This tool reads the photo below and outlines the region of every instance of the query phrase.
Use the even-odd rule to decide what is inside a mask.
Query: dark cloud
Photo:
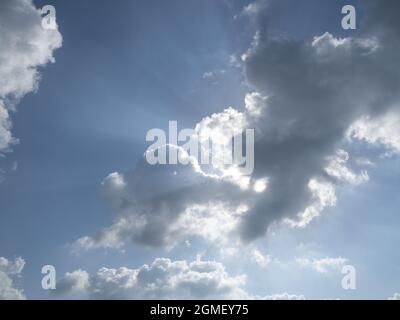
[[[375,37],[375,33],[363,32],[357,37],[344,39],[336,38],[328,33],[309,41],[301,41],[271,34],[269,27],[271,17],[260,21],[259,31],[251,47],[244,57],[248,82],[258,91],[269,97],[269,107],[259,129],[256,147],[256,175],[271,177],[270,192],[267,198],[260,202],[252,212],[250,217],[245,217],[242,232],[245,238],[252,239],[263,234],[270,223],[285,216],[290,216],[299,211],[309,202],[310,194],[308,183],[312,177],[326,177],[325,170],[329,157],[342,145],[345,134],[351,124],[364,114],[382,114],[399,101],[400,67],[398,60],[399,48],[387,42],[385,37]],[[377,26],[372,30],[377,30],[381,23],[383,32],[397,28],[399,24],[396,20],[380,21],[379,13],[375,17],[375,10],[379,11],[379,6],[368,12],[368,18]],[[395,9],[399,4],[394,1],[384,1],[386,11]]]

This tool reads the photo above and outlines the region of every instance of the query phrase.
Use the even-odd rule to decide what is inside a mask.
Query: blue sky
[[[244,113],[246,94],[256,91],[268,96],[264,88],[274,88],[276,94],[292,90],[282,70],[276,73],[268,63],[264,68],[262,40],[255,44],[253,37],[257,31],[268,28],[268,33],[304,44],[328,31],[334,37],[367,37],[375,32],[363,26],[366,9],[357,1],[350,1],[357,9],[358,31],[344,31],[341,27],[341,7],[349,1],[285,1],[253,2],[254,11],[249,10],[252,1],[218,0],[214,1],[180,0],[158,1],[38,1],[32,3],[37,9],[48,3],[56,7],[58,31],[62,37],[62,45],[52,52],[56,63],[39,64],[40,79],[36,92],[26,92],[16,103],[16,112],[10,110],[13,136],[20,141],[0,158],[3,180],[0,184],[0,256],[12,261],[20,256],[26,261],[23,270],[13,279],[15,288],[22,290],[26,298],[86,297],[92,293],[73,291],[75,282],[63,274],[80,269],[93,277],[87,291],[99,279],[94,276],[101,267],[136,269],[161,257],[176,261],[196,261],[198,254],[205,261],[222,263],[228,276],[247,275],[245,284],[237,280],[241,290],[251,296],[263,297],[286,293],[311,299],[385,299],[400,291],[400,255],[398,250],[400,217],[398,192],[400,172],[398,150],[380,135],[377,143],[368,143],[369,136],[363,136],[357,141],[334,144],[350,154],[349,168],[356,176],[361,169],[368,171],[369,180],[356,185],[339,178],[334,182],[337,200],[334,206],[324,206],[318,216],[304,228],[292,228],[281,223],[284,218],[292,218],[304,207],[295,207],[295,212],[283,213],[266,227],[263,234],[239,245],[229,237],[229,245],[222,247],[195,233],[155,247],[146,243],[121,239],[123,246],[80,250],[77,254],[71,249],[79,238],[90,236],[114,223],[119,215],[104,187],[104,179],[114,172],[128,180],[131,175],[146,175],[151,168],[135,169],[148,145],[145,139],[147,131],[153,128],[167,129],[169,120],[177,120],[180,128],[192,128],[204,118],[214,113],[222,113],[229,105]],[[41,267],[46,264],[55,265],[57,278],[70,292],[53,295],[41,288]],[[343,290],[341,286],[340,258],[357,269],[357,290]],[[270,172],[275,179],[282,177],[256,160],[255,176]],[[143,190],[154,190],[168,175],[153,176],[152,184],[143,184]],[[387,69],[399,72],[398,65],[390,65],[390,55],[381,77],[396,77]],[[332,258],[326,272],[319,272],[312,263]],[[361,168],[351,161],[367,157],[373,164]],[[297,112],[284,104],[296,98],[291,96],[279,101],[285,110]],[[263,78],[271,70],[271,77],[282,75],[282,82]],[[386,111],[400,114],[398,105],[394,102]],[[250,253],[259,252],[265,260],[264,266]],[[379,97],[379,87],[372,78],[370,86]],[[357,74],[362,68],[361,62],[348,72]],[[142,298],[135,292],[121,296],[125,298]],[[277,67],[287,59],[282,52],[276,63]],[[171,290],[171,294],[150,297],[181,297]],[[381,157],[387,149],[395,150],[391,156]],[[266,216],[270,205],[261,201]],[[235,247],[242,259],[229,253]],[[270,120],[262,120],[258,125],[267,127]],[[240,59],[246,51],[250,59]],[[380,112],[368,110],[379,118]],[[394,93],[390,101],[399,101]],[[229,194],[230,187],[221,186]],[[211,289],[208,297],[215,297]],[[343,117],[354,117],[350,112]],[[395,2],[387,1],[389,8]],[[340,117],[331,121],[343,121]],[[227,203],[235,203],[228,197]]]

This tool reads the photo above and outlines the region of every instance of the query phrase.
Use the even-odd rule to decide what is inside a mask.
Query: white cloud
[[[395,293],[393,296],[388,298],[388,300],[400,300],[400,293]]]
[[[342,182],[345,182],[354,185],[359,185],[369,180],[368,172],[362,171],[361,173],[357,174],[347,167],[346,164],[349,159],[349,154],[341,149],[337,151],[335,156],[330,157],[330,161],[328,165],[325,170],[330,176],[335,178]]]
[[[313,200],[310,205],[305,208],[305,210],[297,214],[296,218],[287,218],[283,220],[283,222],[293,228],[303,228],[307,226],[314,218],[318,217],[323,210],[327,207],[332,207],[336,205],[337,199],[335,189],[335,185],[327,181],[323,180],[312,179],[309,183],[308,187],[312,195]]]
[[[264,268],[271,262],[271,258],[269,255],[265,255],[262,253],[257,249],[253,249],[252,252],[252,256],[257,265],[263,268]]]
[[[157,258],[149,265],[145,264],[137,269],[133,269],[125,267],[115,268],[100,268],[95,274],[91,275],[84,271],[79,270],[66,274],[57,284],[56,294],[63,296],[75,297],[71,293],[85,296],[92,299],[238,299],[251,300],[255,299],[272,300],[305,300],[304,296],[285,293],[262,296],[250,294],[245,289],[247,276],[242,274],[235,276],[230,275],[223,264],[215,261],[203,261],[198,254],[196,260],[189,262],[185,260],[173,261],[167,258]]]
[[[208,240],[224,244],[228,241],[230,233],[235,231],[242,216],[248,209],[245,205],[231,208],[228,203],[209,203],[204,205],[193,205],[187,208],[183,214],[179,218],[176,224],[171,231],[173,234],[182,233],[188,236],[198,235]]]
[[[302,267],[306,268],[310,268],[318,272],[319,273],[327,273],[330,271],[340,271],[344,265],[348,260],[344,258],[340,257],[336,258],[331,258],[327,257],[325,258],[319,259],[297,258],[296,257],[296,262]]]
[[[241,15],[247,16],[251,18],[253,18],[257,16],[260,12],[261,11],[266,8],[267,2],[265,1],[255,1],[257,2],[252,2],[245,6],[243,8],[240,14]]]
[[[267,188],[268,182],[268,178],[264,178],[256,180],[253,186],[254,191],[258,193],[260,193],[264,192]]]
[[[24,267],[25,263],[25,261],[20,257],[16,258],[14,262],[10,261],[7,259],[3,257],[0,257],[0,270],[8,274],[17,274],[21,273]]]
[[[245,96],[245,107],[250,116],[257,117],[259,117],[264,110],[265,110],[267,106],[267,102],[268,98],[264,96],[257,92],[253,92],[248,94]]]
[[[16,139],[12,137],[11,131],[11,121],[9,117],[9,113],[7,109],[5,107],[2,101],[0,99],[0,152],[8,151],[9,147],[13,144],[14,144],[18,141]]]
[[[56,293],[60,294],[68,292],[77,292],[85,290],[89,287],[89,274],[85,271],[80,269],[72,272],[67,272],[64,276],[57,284],[56,289],[57,287]]]
[[[78,239],[72,246],[72,251],[75,253],[79,253],[81,249],[86,249],[84,250],[103,248],[103,249],[112,248],[121,248],[124,244],[124,237],[127,232],[132,233],[141,228],[145,225],[145,223],[134,218],[131,219],[127,218],[122,218],[112,225],[97,232],[93,237],[85,236]]]
[[[35,8],[31,0],[2,0],[0,3],[0,78],[0,154],[9,151],[10,147],[18,141],[10,135],[12,126],[9,115],[9,111],[14,109],[15,105],[24,95],[37,89],[40,78],[38,67],[54,62],[53,51],[61,46],[62,40],[61,34],[56,30],[46,30],[41,27],[41,14],[39,10]]]
[[[216,69],[216,70],[204,72],[203,75],[203,79],[214,80],[217,78],[219,78],[226,74],[226,70],[224,69]]]
[[[174,261],[164,258],[155,259],[150,265],[144,265],[136,270],[124,267],[116,269],[103,267],[88,279],[87,273],[81,270],[67,274],[60,282],[62,289],[59,293],[66,293],[70,290],[79,290],[87,293],[91,298],[102,299],[214,299],[237,299],[249,296],[242,288],[246,281],[245,275],[233,276],[229,275],[222,264],[214,261],[203,261],[198,257],[194,262],[180,261]]]
[[[333,207],[337,204],[336,189],[336,183],[322,178],[318,179],[311,179],[308,185],[308,188],[312,195],[313,201],[302,211],[294,218],[286,218],[283,222],[293,228],[305,228],[312,220],[320,215],[326,207]],[[359,173],[355,173],[346,165],[349,159],[349,155],[346,151],[339,149],[334,156],[329,156],[327,165],[324,169],[327,174],[338,182],[354,185],[359,185],[369,180],[368,172],[362,171]]]
[[[369,167],[374,167],[377,165],[374,162],[367,158],[363,157],[359,157],[355,159],[356,164],[360,166]]]
[[[356,139],[365,141],[368,143],[382,145],[387,149],[389,153],[400,153],[400,112],[389,112],[377,117],[363,116],[352,124],[348,132],[348,137],[351,139]]]
[[[281,294],[277,294],[265,296],[263,299],[266,300],[306,300],[304,296],[305,295],[297,295],[285,293]]]
[[[19,257],[14,260],[16,261],[11,261],[3,257],[0,257],[0,300],[19,300],[26,299],[22,289],[15,288],[13,278],[18,276],[22,271],[26,262],[23,259]]]

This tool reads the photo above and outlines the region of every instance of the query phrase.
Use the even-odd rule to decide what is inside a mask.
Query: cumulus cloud
[[[0,300],[19,300],[26,299],[22,289],[19,289],[15,287],[13,279],[19,275],[22,271],[26,262],[23,259],[19,257],[12,261],[9,260],[3,257],[0,257]]]
[[[244,107],[238,110],[231,107],[203,119],[193,127],[200,136],[216,136],[222,147],[232,142],[225,133],[228,129],[238,136],[248,129],[255,129],[255,171],[250,175],[243,175],[236,166],[226,167],[218,164],[206,167],[192,161],[192,166],[172,165],[151,166],[142,159],[134,170],[127,173],[114,173],[105,178],[103,186],[115,212],[115,223],[92,236],[83,237],[76,242],[77,247],[91,248],[108,247],[120,247],[132,241],[150,246],[173,245],[197,235],[220,245],[232,240],[246,243],[264,235],[271,224],[283,222],[292,227],[304,227],[321,214],[325,208],[335,206],[337,202],[336,189],[343,184],[359,185],[369,180],[368,173],[349,164],[350,154],[343,149],[348,140],[349,135],[372,143],[378,141],[396,148],[398,139],[397,122],[393,120],[393,114],[400,112],[400,81],[399,44],[398,21],[389,17],[398,6],[396,0],[383,3],[364,2],[366,25],[375,25],[357,32],[351,37],[341,38],[327,32],[305,40],[293,39],[275,34],[270,27],[276,17],[274,7],[277,1],[248,6],[247,10],[258,24],[258,30],[249,48],[242,56],[246,80],[252,92],[246,95]],[[390,120],[376,124],[386,127],[377,133],[361,128],[358,122],[366,117],[369,121]],[[385,11],[389,19],[377,19]]]
[[[84,294],[91,299],[238,299],[251,300],[255,299],[272,300],[305,300],[304,296],[285,293],[262,296],[250,294],[244,289],[247,277],[243,274],[234,276],[230,275],[223,264],[215,261],[203,261],[198,255],[195,261],[189,262],[185,260],[173,261],[167,258],[157,258],[150,265],[146,264],[136,269],[121,267],[116,269],[103,267],[91,276],[85,271],[79,270],[66,274],[57,284],[56,294],[63,296],[71,293],[76,294]]]
[[[76,292],[83,291],[87,289],[89,285],[89,275],[86,271],[79,269],[72,272],[67,272],[64,276],[57,284],[57,289],[56,293],[61,294],[69,292]]]
[[[66,274],[64,278],[57,284],[57,291],[62,294],[71,291],[86,292],[90,298],[101,299],[203,299],[240,299],[249,297],[242,287],[246,284],[246,275],[230,276],[222,264],[214,261],[202,261],[199,257],[194,261],[190,262],[184,261],[175,261],[165,258],[157,258],[150,265],[146,264],[137,269],[122,267],[116,269],[103,267],[95,274],[89,277],[87,273],[81,270]]]
[[[9,151],[11,146],[17,142],[17,139],[12,136],[11,132],[12,124],[10,118],[10,111],[14,110],[18,100],[28,93],[36,90],[40,79],[38,68],[54,61],[53,53],[57,48],[61,47],[62,41],[62,37],[58,30],[48,30],[41,27],[41,12],[33,4],[31,0],[2,0],[0,4],[0,41],[1,45],[0,50],[0,154]]]

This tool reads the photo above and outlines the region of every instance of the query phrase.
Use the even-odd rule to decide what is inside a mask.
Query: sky
[[[259,0],[172,0],[98,1],[2,0],[0,4],[0,299],[400,299],[399,207],[400,147],[400,23],[396,15],[400,7],[399,1]],[[150,165],[145,159],[147,131],[157,128],[168,131],[169,121],[177,121],[179,130],[193,127],[198,134],[215,133],[223,146],[227,129],[240,134],[247,129],[254,129],[254,171],[247,175],[235,172],[235,167],[176,165]],[[349,4],[356,8],[356,30],[342,29],[342,6]],[[56,29],[43,28],[40,8],[51,4],[56,10]],[[56,288],[48,291],[42,287],[42,268],[51,264],[56,270]],[[354,270],[354,288],[343,288],[346,265]]]

